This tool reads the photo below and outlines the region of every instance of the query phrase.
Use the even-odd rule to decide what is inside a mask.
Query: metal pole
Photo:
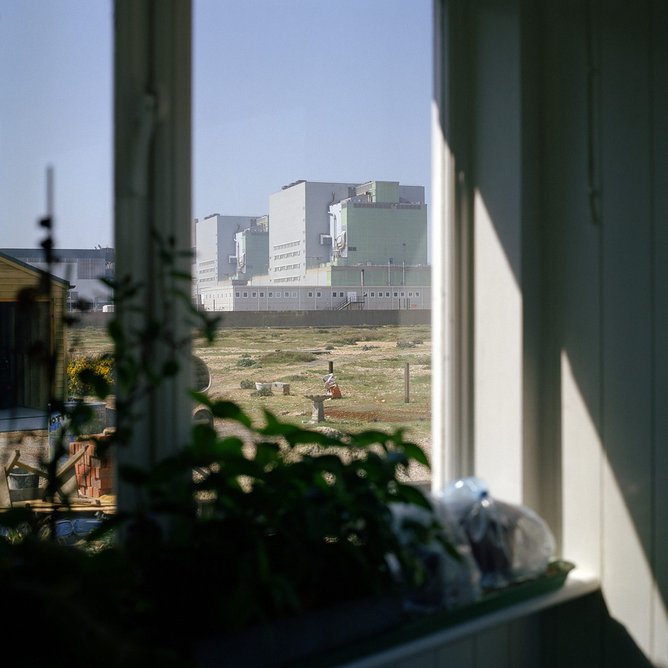
[[[406,361],[404,372],[404,384],[405,396],[404,400],[406,404],[410,402],[410,390],[409,369],[410,365]]]
[[[328,364],[329,371],[328,371],[330,374],[333,373],[334,365],[333,361],[329,361]]]

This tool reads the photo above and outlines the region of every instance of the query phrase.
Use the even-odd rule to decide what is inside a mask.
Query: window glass
[[[53,0],[45,1],[0,0],[0,251],[33,268],[12,264],[0,281],[0,408],[15,411],[18,431],[2,435],[3,457],[31,431],[27,462],[36,466],[50,457],[48,426],[61,422],[62,415],[50,412],[50,402],[84,394],[81,384],[68,381],[67,371],[73,369],[74,357],[91,358],[111,351],[112,345],[104,326],[112,311],[113,291],[99,279],[114,278],[112,175],[112,1]],[[52,284],[59,297],[50,306],[45,302],[19,308],[17,296],[25,281],[40,276],[36,270],[47,270],[56,278]],[[111,397],[95,402],[99,419],[86,425],[95,434],[112,425]],[[52,338],[56,362],[54,387],[50,385],[46,366],[34,353]],[[46,215],[52,218],[53,259],[49,263],[41,245],[48,232],[38,224]],[[63,333],[64,310],[74,312],[70,319],[77,324]],[[111,494],[113,482],[105,476],[104,493]],[[26,421],[26,412],[31,413],[32,421]]]
[[[25,249],[27,262],[44,261],[39,243],[44,236],[36,221],[46,213],[46,169],[53,168],[53,208],[56,246],[62,249],[90,249],[111,248],[113,241],[112,214],[112,10],[110,1],[54,0],[47,2],[21,2],[0,0],[0,142],[3,158],[0,162],[0,248]],[[92,280],[109,274],[114,270],[101,253],[88,253],[72,259],[81,279]],[[77,285],[80,294],[93,289],[92,285]]]
[[[279,285],[267,294],[282,301],[256,302],[258,336],[243,336],[256,347],[262,337],[271,352],[281,347],[338,350],[337,339],[371,341],[364,355],[370,368],[363,368],[356,347],[346,347],[347,356],[337,364],[362,422],[391,429],[406,420],[407,434],[429,449],[431,417],[429,299],[410,305],[412,319],[403,323],[409,307],[404,301],[377,302],[410,285],[430,289],[429,247],[432,69],[432,0],[338,0],[334,2],[276,0],[197,0],[194,4],[194,208],[195,228],[206,232],[208,216],[215,214],[220,247],[218,257],[235,259],[217,266],[216,282],[250,281],[257,286]],[[262,310],[282,311],[280,322],[290,322],[290,311],[307,310],[301,324],[317,323],[315,310],[335,311],[332,327],[293,327],[290,342]],[[410,362],[412,395],[407,408],[402,391],[383,397],[372,387],[389,386],[378,370],[386,370],[389,378],[403,371],[405,362]],[[274,369],[274,374],[304,377],[304,388],[295,380],[295,395],[312,392],[328,367],[323,356],[324,368]],[[388,369],[386,344],[413,337],[417,327],[424,343],[397,356],[397,369]],[[376,327],[351,332],[351,323],[359,322],[359,309],[397,310]],[[240,396],[233,368],[222,367],[212,389],[228,396]],[[206,245],[196,244],[196,264],[205,262]],[[331,402],[332,420],[337,406]]]
[[[67,308],[74,311],[83,307],[98,311],[113,300],[112,290],[98,279],[113,279],[115,261],[113,247],[112,210],[112,101],[112,26],[110,2],[86,3],[79,0],[56,0],[46,3],[0,0],[0,153],[0,249],[36,268],[46,269],[46,259],[40,244],[46,232],[37,223],[46,214],[53,215],[53,244],[61,251],[49,268],[51,273],[70,282],[77,290],[68,295]]]

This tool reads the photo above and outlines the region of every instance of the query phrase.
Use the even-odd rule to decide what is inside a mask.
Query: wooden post
[[[405,363],[404,375],[405,403],[409,403],[410,399],[410,391],[409,370],[409,366],[410,366],[408,362]]]
[[[330,374],[333,373],[334,365],[333,361],[329,361],[328,363],[329,371],[328,371]]]

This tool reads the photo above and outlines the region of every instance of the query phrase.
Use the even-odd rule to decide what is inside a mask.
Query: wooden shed
[[[64,313],[70,286],[68,282],[0,252],[0,409],[32,408],[47,411],[50,394],[49,367],[53,365],[53,391],[56,396],[63,397],[66,386]]]

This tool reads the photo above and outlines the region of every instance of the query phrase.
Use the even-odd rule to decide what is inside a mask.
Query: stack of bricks
[[[77,462],[75,470],[79,494],[87,497],[98,498],[102,496],[113,494],[113,463],[111,455],[108,451],[103,458],[97,454],[96,440],[83,440],[70,442],[70,453],[74,454],[87,447],[87,453]],[[93,438],[101,441],[105,439],[105,435],[97,435]]]

